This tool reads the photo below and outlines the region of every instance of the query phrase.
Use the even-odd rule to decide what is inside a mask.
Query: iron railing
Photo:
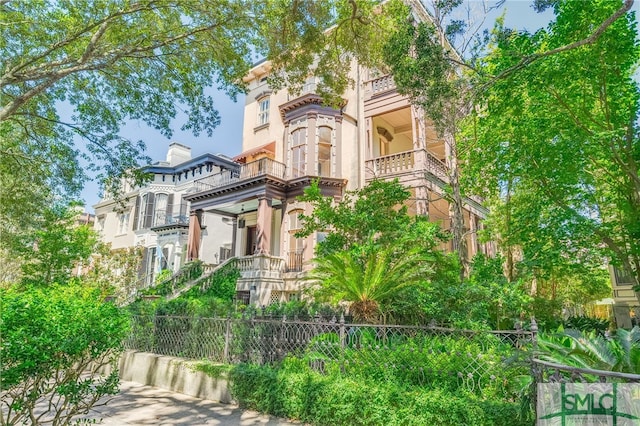
[[[640,383],[640,375],[611,371],[582,368],[554,363],[534,358],[532,361],[532,369],[534,378],[537,383],[565,383],[569,382],[592,383],[610,383],[614,382],[621,383]]]
[[[514,368],[522,374],[528,374],[533,337],[530,331],[521,330],[503,331],[481,331],[459,330],[434,326],[373,325],[346,323],[342,317],[339,322],[334,318],[330,321],[314,319],[306,321],[282,319],[244,318],[142,317],[133,317],[133,331],[124,344],[127,349],[152,352],[156,354],[196,359],[208,359],[215,362],[266,364],[282,360],[287,356],[303,357],[315,368],[321,371],[332,365],[346,372],[369,366],[373,369],[392,369],[412,383],[424,385],[443,375],[473,391],[488,385],[494,385],[514,375]]]
[[[286,271],[289,272],[301,272],[303,269],[303,250],[296,250],[288,253]]]
[[[189,217],[184,215],[172,215],[165,212],[156,212],[154,216],[153,224],[152,228],[154,227],[158,227],[170,225],[179,225],[188,226],[189,222]]]

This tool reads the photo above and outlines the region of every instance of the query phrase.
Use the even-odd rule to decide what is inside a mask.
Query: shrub
[[[485,399],[461,390],[451,391],[440,389],[427,389],[414,386],[403,386],[391,381],[380,381],[358,376],[347,376],[336,370],[328,371],[326,375],[315,372],[302,359],[288,358],[279,365],[271,367],[267,366],[241,365],[234,367],[231,372],[231,390],[234,397],[243,406],[276,415],[296,419],[316,425],[444,425],[520,425],[531,424],[530,418],[519,418],[519,404],[494,398]]]
[[[232,265],[226,265],[208,277],[202,279],[200,283],[173,300],[160,299],[153,301],[139,300],[129,305],[127,309],[133,315],[159,315],[182,316],[198,316],[203,317],[226,316],[233,310],[233,300],[235,296],[236,284],[240,272]],[[202,263],[194,261],[185,268],[185,273],[179,277],[176,284],[169,280],[165,280],[163,284],[148,290],[149,293],[166,295],[183,286],[202,275]]]
[[[48,420],[54,425],[69,424],[73,418],[86,413],[102,396],[118,393],[117,361],[121,344],[129,329],[127,317],[112,304],[103,303],[98,292],[74,285],[33,288],[20,293],[14,289],[0,290],[0,313],[2,333],[0,348],[1,369],[0,384],[3,393],[2,402],[2,424],[30,424],[35,416],[38,425]],[[103,366],[111,366],[112,372],[104,378],[96,371]]]
[[[610,325],[610,321],[606,319],[587,317],[589,316],[572,316],[563,321],[563,327],[569,329],[575,329],[584,332],[589,332],[594,331],[602,335],[609,329]]]

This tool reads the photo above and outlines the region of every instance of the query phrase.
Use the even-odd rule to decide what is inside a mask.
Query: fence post
[[[341,352],[343,352],[345,348],[346,342],[345,321],[344,315],[342,312],[339,321],[339,334],[340,338]]]
[[[532,343],[532,356],[535,356],[535,352],[537,351],[537,338],[538,328],[537,323],[534,317],[531,319],[531,323]]]
[[[231,320],[230,315],[227,315],[227,317],[225,323],[225,338],[223,354],[223,362],[225,362],[231,364],[229,353],[231,334]]]
[[[279,338],[276,344],[276,352],[278,357],[278,361],[286,356],[285,341],[286,316],[283,314],[282,318],[282,322],[280,327]]]
[[[344,313],[341,313],[339,321],[339,327],[340,349],[340,369],[343,374],[345,372],[344,359],[346,343],[346,335],[345,322]]]
[[[537,338],[538,328],[537,323],[534,317],[532,317],[530,326],[532,338],[532,350],[530,360],[530,373],[532,377],[531,391],[533,404],[534,418],[537,419],[537,405],[538,391],[537,386],[539,381],[541,382],[539,375],[538,369],[534,361],[536,356],[537,348]]]

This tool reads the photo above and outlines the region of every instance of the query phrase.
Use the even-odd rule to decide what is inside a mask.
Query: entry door
[[[247,237],[245,249],[245,255],[251,255],[255,254],[256,250],[257,238],[257,226],[249,226],[245,229],[247,229]]]

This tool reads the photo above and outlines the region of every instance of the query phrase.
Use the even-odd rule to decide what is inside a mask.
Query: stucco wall
[[[122,355],[119,362],[119,375],[122,380],[131,381],[199,398],[227,403],[233,403],[228,387],[228,380],[226,374],[222,373],[220,377],[215,378],[194,369],[195,362],[179,358],[158,355],[144,352],[126,351]]]

